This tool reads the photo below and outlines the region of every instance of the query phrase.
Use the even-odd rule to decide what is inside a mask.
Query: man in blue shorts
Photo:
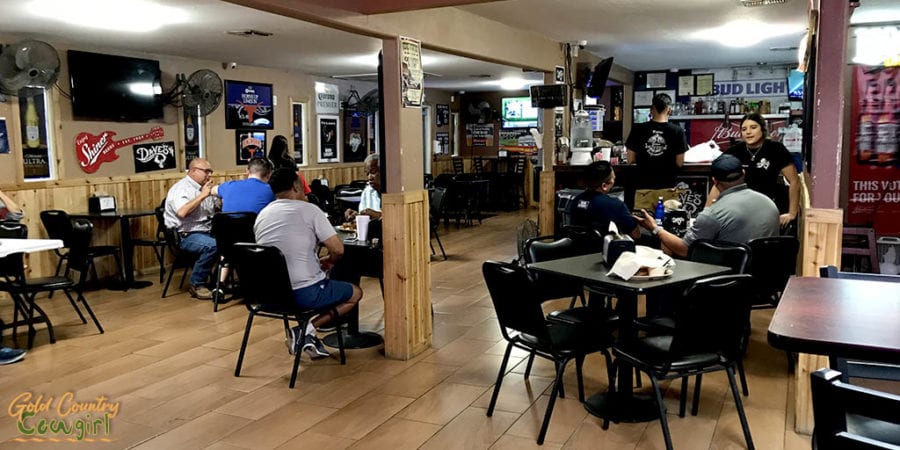
[[[357,307],[363,293],[359,287],[351,283],[329,280],[325,274],[344,253],[344,246],[324,213],[315,205],[303,200],[305,195],[296,171],[282,168],[272,173],[269,183],[277,199],[259,212],[254,228],[257,244],[277,247],[284,254],[291,282],[295,300],[300,307],[327,311],[310,320],[307,325],[304,342],[297,342],[300,327],[286,330],[288,349],[293,355],[300,347],[314,358],[329,356],[324,346],[315,334],[316,328],[326,327],[338,317],[345,315]],[[319,242],[328,250],[328,254],[320,258],[316,252]]]

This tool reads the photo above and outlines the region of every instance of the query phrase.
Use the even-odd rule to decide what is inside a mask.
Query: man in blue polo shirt
[[[249,212],[258,213],[267,205],[276,199],[268,183],[273,169],[272,163],[264,158],[253,158],[248,162],[247,173],[247,178],[243,180],[229,181],[212,188],[212,193],[222,199],[222,212]]]

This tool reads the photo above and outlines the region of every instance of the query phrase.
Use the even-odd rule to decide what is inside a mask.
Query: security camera
[[[235,69],[238,67],[238,63],[236,62],[223,62],[222,65],[223,69]]]
[[[587,41],[585,40],[581,40],[579,41],[578,42],[578,46],[583,49],[584,48],[586,47],[587,43]]]

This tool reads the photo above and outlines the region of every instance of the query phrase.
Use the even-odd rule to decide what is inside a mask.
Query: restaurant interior
[[[900,447],[900,337],[893,331],[900,305],[900,70],[900,6],[889,0],[606,1],[482,0],[190,0],[9,0],[0,21],[0,220],[0,348],[21,352],[0,370],[0,401],[9,411],[0,422],[0,448],[45,448],[69,441],[105,448],[725,448],[844,448],[859,435]],[[189,275],[198,257],[178,246],[189,234],[165,225],[166,195],[201,157],[212,185],[248,178],[248,162],[286,141],[289,163],[311,186],[307,199],[326,214],[346,252],[330,276],[360,285],[363,300],[337,330],[318,330],[331,355],[320,359],[284,347],[288,321],[311,315],[270,305],[282,261],[251,260],[252,225],[211,218],[219,251],[216,275],[210,302],[195,298]],[[590,183],[589,162],[607,160],[615,172],[614,196],[630,211],[658,208],[668,219],[636,241],[660,247],[662,229],[675,236],[679,216],[694,224],[714,186],[712,160],[742,140],[743,115],[760,112],[771,139],[787,147],[800,189],[779,178],[781,212],[793,216],[779,237],[741,243],[709,242],[674,260],[654,249],[661,275],[612,275],[617,245],[641,255],[631,238],[570,227],[573,207]],[[668,121],[683,132],[688,149],[674,189],[640,189],[642,171],[626,160],[629,133],[651,120],[652,100],[661,93],[672,100]],[[382,208],[370,223],[351,218],[374,185]],[[652,316],[656,297],[673,300],[673,317]]]

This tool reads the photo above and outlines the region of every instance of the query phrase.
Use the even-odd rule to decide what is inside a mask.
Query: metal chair
[[[220,258],[215,273],[216,284],[213,293],[214,312],[218,312],[218,305],[225,298],[222,283],[222,272],[233,265],[234,255],[234,245],[240,242],[255,243],[254,225],[257,214],[252,212],[232,212],[230,213],[217,213],[212,219],[212,232],[216,241],[216,248]],[[229,272],[228,276],[233,279],[233,274]]]
[[[449,259],[442,244],[438,231],[442,213],[444,209],[444,202],[446,195],[446,188],[436,187],[431,193],[429,217],[430,229],[431,236],[434,237],[438,244],[444,260]],[[435,254],[435,250],[430,241],[431,254]]]
[[[617,343],[613,346],[613,352],[616,356],[615,365],[622,364],[637,368],[649,375],[654,391],[660,417],[660,421],[667,449],[673,448],[659,381],[686,377],[724,370],[727,375],[748,449],[755,449],[734,375],[734,370],[743,353],[743,337],[745,325],[749,320],[753,279],[748,274],[737,275],[726,275],[699,280],[686,290],[683,300],[679,303],[675,318],[675,328],[671,335],[649,336],[633,338]],[[700,397],[701,380],[698,376],[694,389],[693,410],[697,409]],[[686,401],[687,390],[683,389],[681,395]],[[603,424],[604,428],[608,426],[608,419]]]
[[[483,264],[482,272],[491,297],[503,337],[508,343],[499,371],[486,415],[492,417],[512,349],[519,348],[553,361],[556,367],[556,374],[549,400],[537,441],[539,445],[543,444],[557,396],[563,396],[563,377],[566,365],[575,359],[580,402],[584,400],[582,369],[586,355],[596,352],[602,352],[607,362],[609,385],[613,387],[615,376],[611,357],[607,349],[612,344],[612,337],[588,326],[546,320],[541,309],[541,299],[536,296],[533,283],[524,267],[508,263],[488,261]]]
[[[72,221],[66,212],[61,210],[47,210],[40,213],[40,217],[43,225],[48,235],[52,239],[61,239],[64,243],[64,248],[71,249],[71,239]],[[110,245],[90,246],[88,242],[87,252],[90,263],[90,268],[96,280],[98,277],[94,263],[94,259],[98,257],[109,256],[113,256],[116,263],[116,267],[121,279],[125,280],[121,273],[122,267],[119,247]],[[57,248],[56,252],[60,259],[55,272],[55,276],[59,276],[63,260],[68,259],[68,254],[63,253]],[[66,274],[69,270],[67,265]]]
[[[796,273],[796,261],[799,251],[799,242],[796,238],[789,236],[776,236],[754,239],[748,242],[752,257],[748,271],[754,278],[759,295],[753,305],[753,309],[773,308],[777,305],[788,279]]]
[[[841,380],[845,376],[841,373],[830,369],[820,369],[810,375],[815,425],[813,433],[813,449],[825,450],[864,449],[893,449],[900,448],[900,396],[862,387],[847,384]]]
[[[159,278],[160,283],[164,282],[166,272],[165,265],[165,250],[168,243],[165,233],[164,210],[165,212],[165,199],[154,211],[154,215],[157,221],[156,235],[149,239],[137,239],[133,240],[133,246],[151,247],[156,257],[160,267]]]
[[[183,269],[182,275],[179,285],[179,289],[183,289],[183,285],[189,269],[191,269],[199,257],[199,254],[186,251],[180,248],[181,236],[176,229],[167,227],[165,230],[166,239],[170,253],[174,255],[174,260],[168,274],[164,288],[161,294],[161,298],[165,298],[172,279],[176,270]]]
[[[283,320],[285,328],[289,328],[291,320],[298,322],[300,329],[300,343],[304,338],[307,323],[320,311],[299,308],[294,301],[290,278],[283,254],[275,247],[244,243],[236,243],[234,247],[234,265],[245,289],[245,304],[249,313],[235,369],[235,376],[239,378],[254,318],[258,316]],[[289,387],[294,389],[302,352],[299,348],[295,351]],[[343,339],[343,333],[337,332],[341,365],[346,363]]]

